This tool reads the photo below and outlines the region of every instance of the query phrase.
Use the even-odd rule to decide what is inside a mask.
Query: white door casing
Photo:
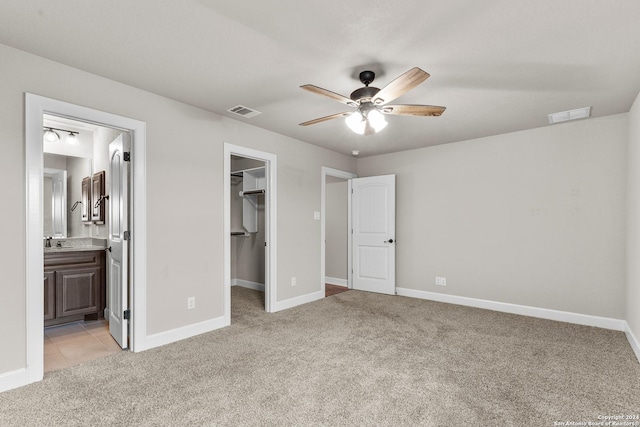
[[[265,163],[265,267],[265,311],[270,312],[280,311],[277,302],[277,208],[277,155],[225,142],[224,147],[224,169],[223,173],[224,199],[224,258],[223,263],[224,267],[224,309],[225,325],[231,325],[231,254],[230,233],[231,229],[230,204],[230,190],[231,156],[234,155],[259,160]]]
[[[0,392],[6,390],[42,380],[44,372],[44,326],[43,307],[44,303],[43,290],[43,250],[42,179],[43,169],[42,144],[43,114],[50,114],[131,131],[134,156],[130,159],[132,164],[131,195],[131,212],[135,211],[130,224],[135,233],[131,240],[133,261],[130,267],[132,282],[132,289],[131,346],[132,350],[138,352],[149,348],[146,331],[146,251],[146,124],[141,121],[25,92],[25,168],[26,192],[25,229],[26,281],[27,285],[24,309],[26,314],[26,366],[7,376],[0,375]]]
[[[109,329],[112,336],[123,349],[128,347],[128,322],[124,317],[124,312],[128,307],[128,268],[129,242],[125,237],[125,233],[129,231],[128,222],[128,196],[129,162],[124,160],[124,153],[130,151],[128,135],[122,134],[109,144],[109,166],[110,170],[109,199],[109,246],[111,250],[107,254],[109,290]]]
[[[352,209],[353,289],[395,295],[395,175],[385,175],[351,179],[352,195]]]

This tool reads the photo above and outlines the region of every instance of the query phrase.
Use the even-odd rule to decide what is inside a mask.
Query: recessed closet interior
[[[265,288],[265,199],[266,193],[265,162],[253,159],[236,156],[231,156],[231,184],[230,211],[231,239],[231,264],[230,268],[231,286],[240,286],[264,292]]]

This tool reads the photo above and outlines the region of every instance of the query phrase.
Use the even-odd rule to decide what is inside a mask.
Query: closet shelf
[[[248,233],[254,233],[258,232],[258,207],[259,203],[258,198],[265,194],[266,182],[265,176],[266,168],[263,166],[254,168],[241,170],[232,172],[232,176],[240,182],[239,178],[242,176],[242,191],[238,192],[242,200],[242,215],[243,213],[242,225]]]

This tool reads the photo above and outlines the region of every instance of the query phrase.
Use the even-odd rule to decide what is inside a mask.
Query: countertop
[[[101,251],[106,250],[104,246],[91,245],[93,246],[64,247],[49,247],[51,248],[45,247],[44,249],[44,253],[51,253],[72,252],[95,251]]]
[[[107,245],[107,239],[86,237],[73,237],[69,238],[52,238],[50,247],[44,246],[44,253],[84,252],[89,251],[101,251],[105,249]],[[46,238],[43,244],[46,245]],[[61,246],[56,245],[60,243]]]

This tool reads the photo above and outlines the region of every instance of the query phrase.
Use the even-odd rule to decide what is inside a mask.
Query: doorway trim
[[[137,352],[145,350],[146,324],[146,167],[146,123],[136,120],[25,92],[25,129],[26,227],[26,293],[25,300],[26,322],[26,384],[42,380],[44,372],[43,266],[43,222],[42,205],[43,201],[42,180],[43,165],[42,144],[43,114],[49,114],[115,128],[131,131],[132,137],[131,214],[130,226],[131,236],[131,262],[129,275],[131,279],[132,299],[130,305],[132,314],[130,322],[131,350]]]
[[[265,239],[266,243],[265,252],[265,312],[276,312],[277,290],[277,164],[277,155],[224,142],[224,174],[223,178],[224,194],[224,282],[224,307],[225,325],[231,325],[231,217],[230,213],[231,207],[230,189],[231,159],[232,155],[263,161],[265,165],[265,188],[266,192],[265,199]]]
[[[326,275],[326,185],[326,177],[330,176],[347,180],[357,178],[357,174],[323,166],[321,169],[321,255],[321,266],[320,270],[321,278],[321,291],[324,298],[326,290],[326,285],[325,281]],[[352,235],[348,232],[347,265],[347,281],[348,289],[352,289]],[[351,183],[348,182],[348,206],[347,210],[348,224],[348,230],[351,230],[351,199],[350,195],[351,191]]]

